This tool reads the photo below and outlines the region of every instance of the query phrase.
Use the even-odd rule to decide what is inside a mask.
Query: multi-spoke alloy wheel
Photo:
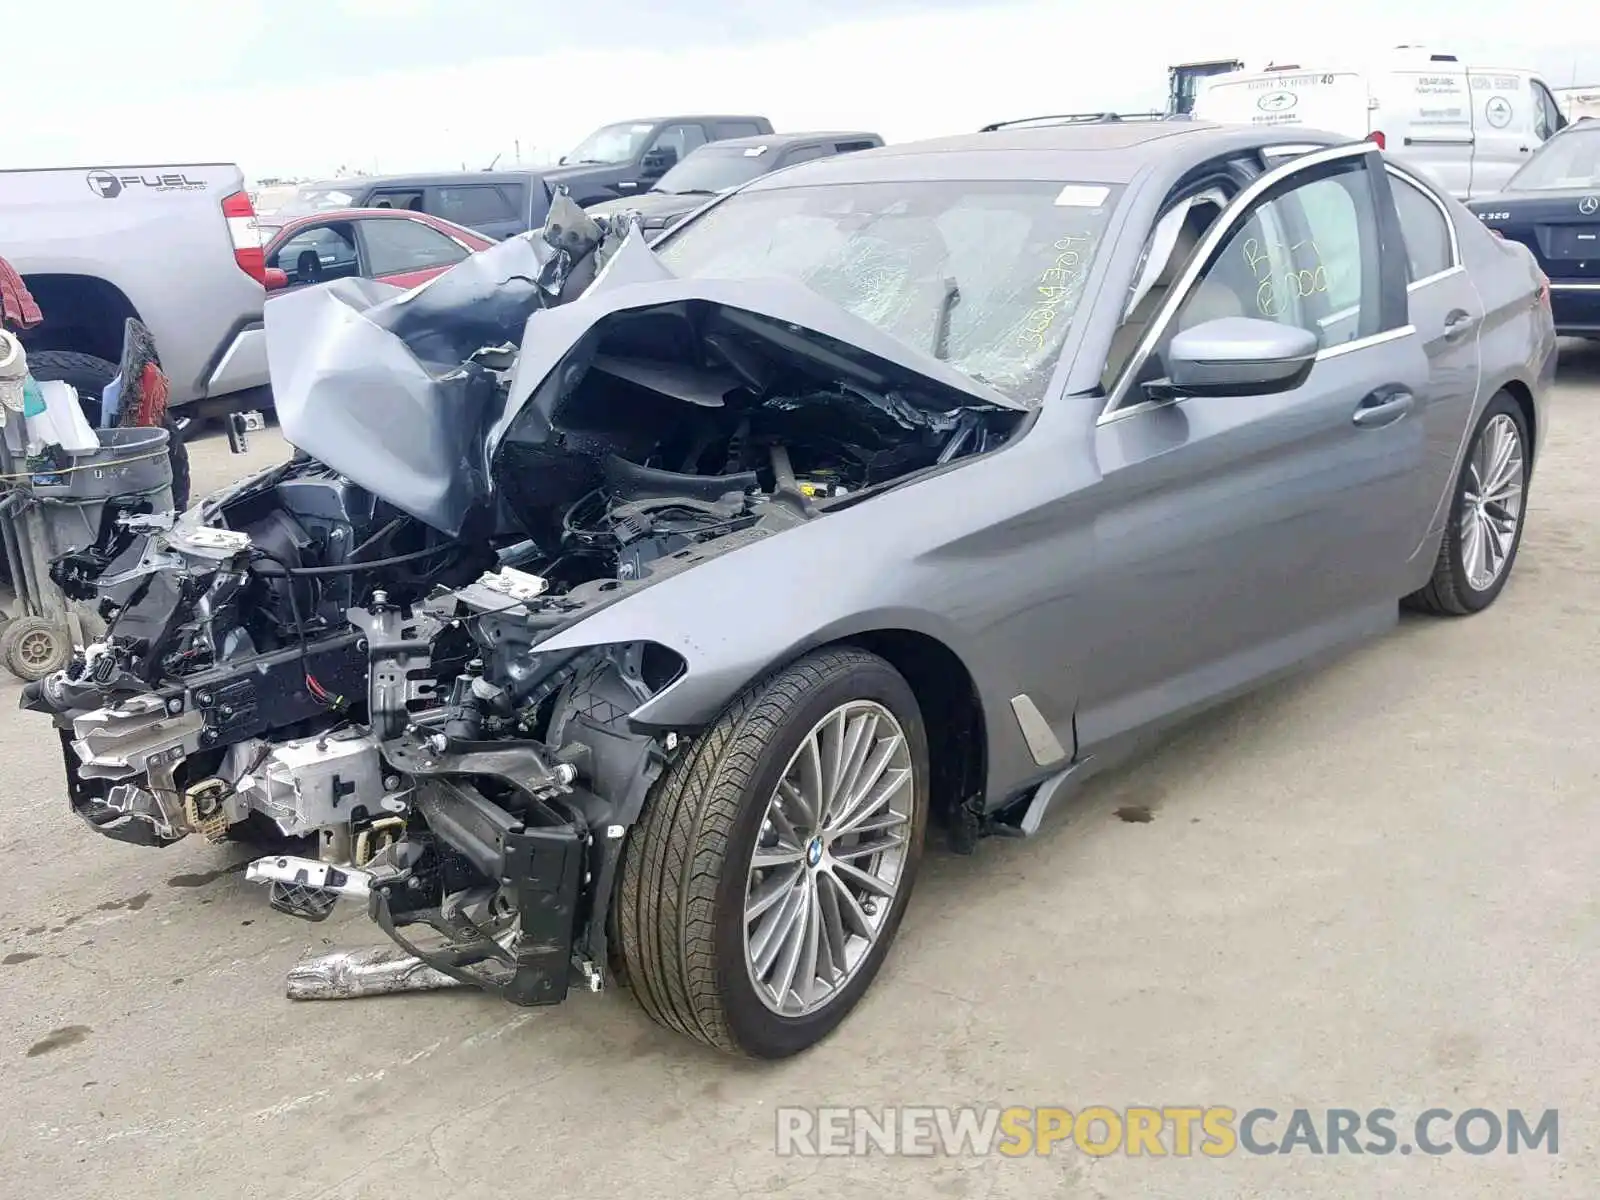
[[[649,1016],[667,1027],[727,1051],[771,1060],[799,1053],[827,1036],[858,1003],[887,957],[913,888],[929,809],[929,749],[920,708],[907,680],[885,660],[855,647],[821,649],[748,686],[658,779],[624,845],[611,919],[615,966]]]
[[[819,1008],[847,984],[871,947],[899,887],[910,825],[913,770],[905,735],[895,717],[877,702],[855,701],[838,706],[813,727],[791,759],[769,801],[749,869],[745,913],[746,964],[759,997],[777,1013],[798,1017]]]
[[[1483,429],[1468,464],[1468,480],[1463,495],[1459,533],[1466,581],[1475,591],[1484,592],[1497,581],[1509,561],[1521,520],[1524,455],[1520,431],[1509,415],[1502,413],[1494,415]]]
[[[1523,530],[1532,453],[1527,415],[1509,395],[1502,393],[1492,399],[1479,420],[1456,483],[1450,517],[1429,582],[1406,600],[1410,606],[1441,614],[1466,615],[1487,608],[1503,589],[1512,570]]]

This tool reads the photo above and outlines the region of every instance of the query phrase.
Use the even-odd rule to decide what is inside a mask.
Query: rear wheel
[[[1520,545],[1531,456],[1526,419],[1517,403],[1503,392],[1493,399],[1480,419],[1456,485],[1444,536],[1430,583],[1407,599],[1410,606],[1437,614],[1466,615],[1485,609],[1496,599],[1508,580]]]
[[[33,377],[41,382],[56,381],[67,383],[78,392],[81,404],[90,423],[98,427],[101,414],[101,397],[106,387],[115,377],[119,368],[116,364],[95,356],[69,351],[36,351],[28,354],[28,370]],[[172,491],[175,507],[181,511],[188,507],[190,488],[190,467],[187,447],[174,415],[169,410],[162,423],[169,433],[168,450],[172,473]]]
[[[745,690],[657,783],[624,850],[614,921],[623,977],[656,1022],[723,1050],[768,1060],[798,1053],[826,1037],[858,1003],[887,956],[914,884],[928,811],[928,748],[916,699],[903,678],[881,658],[841,647],[812,654]]]

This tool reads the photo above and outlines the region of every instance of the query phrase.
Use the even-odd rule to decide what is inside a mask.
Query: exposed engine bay
[[[676,280],[628,222],[591,218],[561,197],[544,231],[501,243],[412,292],[354,279],[273,300],[267,331],[281,423],[298,454],[179,515],[113,502],[95,544],[57,560],[53,576],[74,599],[97,602],[107,630],[63,671],[28,687],[23,706],[52,715],[59,732],[73,809],[104,836],[155,847],[187,838],[315,838],[315,850],[262,857],[249,868],[281,912],[320,921],[342,895],[364,900],[378,925],[435,972],[531,1005],[560,1001],[575,971],[597,988],[606,962],[606,916],[621,844],[681,737],[633,730],[628,715],[687,669],[677,652],[647,641],[541,653],[540,643],[623,596],[1006,441],[1027,412],[837,311],[780,286],[744,307],[738,281]]]

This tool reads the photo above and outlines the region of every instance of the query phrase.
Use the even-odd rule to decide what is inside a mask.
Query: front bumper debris
[[[269,885],[274,909],[310,920],[324,920],[341,896],[366,901],[370,916],[399,948],[336,952],[299,965],[289,979],[290,997],[332,999],[470,984],[520,1006],[542,1006],[563,1002],[577,973],[592,992],[602,983],[593,938],[582,931],[605,918],[593,898],[609,887],[620,837],[596,839],[573,807],[572,773],[529,747],[490,742],[458,742],[443,749],[415,733],[384,744],[384,760],[415,783],[414,811],[426,832],[406,832],[357,868],[283,855],[259,859],[248,867],[247,879]]]
[[[371,917],[400,947],[437,971],[522,1006],[558,1004],[566,998],[572,973],[573,943],[583,877],[583,833],[570,823],[530,826],[492,802],[468,782],[440,779],[417,791],[418,808],[440,845],[427,858],[375,880],[369,899]],[[471,863],[475,878],[497,881],[498,886],[473,885],[460,877],[457,855]],[[424,948],[417,932],[434,943]]]
[[[287,977],[286,996],[295,1000],[327,1000],[444,989],[463,986],[463,981],[437,971],[396,945],[332,952],[304,960],[291,969]]]
[[[279,912],[313,921],[320,921],[328,917],[340,896],[365,897],[370,893],[372,875],[368,871],[295,856],[277,856],[255,860],[246,868],[246,881],[269,884],[269,905]]]

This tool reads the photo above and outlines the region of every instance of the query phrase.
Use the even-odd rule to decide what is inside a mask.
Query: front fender
[[[639,641],[654,642],[682,656],[686,667],[676,680],[632,713],[638,727],[686,730],[706,726],[746,684],[814,648],[876,630],[905,630],[937,639],[968,666],[988,710],[988,698],[966,634],[960,626],[913,598],[938,596],[933,567],[911,561],[892,571],[851,569],[840,566],[840,543],[842,513],[737,549],[626,596],[538,644],[541,653]],[[874,561],[869,552],[856,561]]]

